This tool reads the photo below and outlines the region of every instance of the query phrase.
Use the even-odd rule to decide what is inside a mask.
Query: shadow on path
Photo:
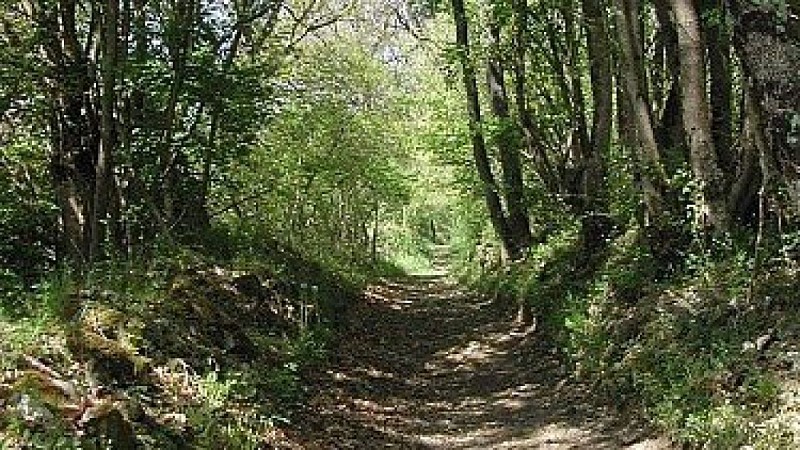
[[[643,429],[613,416],[609,409],[598,405],[585,389],[565,381],[565,374],[556,360],[530,330],[515,329],[511,320],[513,314],[436,276],[420,276],[399,282],[387,282],[371,287],[353,314],[351,323],[340,339],[333,364],[314,384],[317,391],[303,417],[297,438],[303,448],[346,449],[384,448],[423,449],[484,449],[499,448],[612,449],[626,448],[649,449],[670,448],[664,441],[647,439]]]

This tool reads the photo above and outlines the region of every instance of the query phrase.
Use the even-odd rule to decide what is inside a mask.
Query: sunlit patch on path
[[[425,274],[402,282],[386,281],[367,290],[336,350],[337,360],[315,383],[317,391],[302,418],[296,438],[302,448],[361,449],[370,448],[441,449],[541,448],[552,449],[656,449],[669,448],[665,442],[647,438],[647,434],[635,424],[613,415],[609,409],[598,405],[589,391],[565,380],[565,372],[533,330],[519,330],[513,326],[511,312],[467,292],[438,275]]]

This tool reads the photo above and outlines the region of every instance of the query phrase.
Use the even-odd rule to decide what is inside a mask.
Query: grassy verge
[[[293,410],[305,399],[305,376],[327,358],[330,336],[366,280],[389,267],[377,266],[359,267],[343,263],[311,261],[285,249],[272,248],[221,256],[170,246],[138,263],[109,263],[79,280],[60,272],[31,289],[18,289],[6,299],[0,318],[0,448],[209,448],[254,449],[285,445],[280,425],[293,420]]]
[[[596,393],[627,409],[637,410],[662,428],[675,441],[689,448],[797,448],[798,386],[800,336],[796,294],[800,283],[791,262],[770,258],[757,277],[753,278],[753,256],[746,246],[731,244],[713,257],[687,254],[682,267],[666,271],[649,250],[637,228],[615,237],[603,251],[590,256],[583,252],[577,227],[554,235],[544,244],[536,248],[524,263],[485,275],[476,284],[491,295],[527,299],[537,312],[539,332],[556,344],[575,377],[592,385]]]

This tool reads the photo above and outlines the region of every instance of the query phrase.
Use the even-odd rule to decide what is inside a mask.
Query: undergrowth
[[[575,378],[591,385],[595,393],[624,408],[638,410],[667,432],[675,441],[690,448],[796,448],[797,438],[775,416],[782,407],[781,356],[775,349],[793,345],[798,337],[793,324],[800,318],[796,310],[796,291],[800,285],[784,259],[765,257],[774,264],[766,266],[754,279],[752,243],[730,240],[719,245],[713,253],[700,246],[690,247],[683,256],[683,265],[666,269],[662,260],[654,256],[640,230],[635,226],[612,238],[602,251],[589,258],[584,251],[578,225],[552,235],[544,244],[535,247],[524,261],[486,273],[476,281],[479,288],[493,296],[528,300],[536,312],[538,332],[557,346]]]
[[[320,262],[272,242],[233,252],[163,243],[140,258],[105,262],[80,278],[64,271],[54,272],[27,288],[6,277],[0,311],[0,448],[122,448],[214,448],[251,449],[266,448],[281,439],[281,425],[293,420],[294,411],[306,398],[306,375],[326,360],[332,336],[363,284],[382,271],[398,270],[387,264],[357,265],[333,258]]]

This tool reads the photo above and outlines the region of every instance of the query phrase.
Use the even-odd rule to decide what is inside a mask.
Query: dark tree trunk
[[[96,260],[105,229],[104,223],[106,218],[111,191],[111,179],[113,168],[113,157],[116,144],[116,123],[115,114],[117,97],[115,92],[116,82],[118,44],[119,0],[108,0],[105,6],[102,33],[102,46],[103,50],[101,66],[102,74],[101,119],[100,144],[98,148],[95,170],[95,180],[92,215],[89,226],[91,235],[89,244],[88,259],[90,263]]]
[[[467,20],[463,0],[452,0],[453,14],[456,31],[456,39],[462,70],[463,80],[466,96],[471,140],[474,160],[481,183],[490,218],[494,229],[509,254],[514,251],[515,247],[510,227],[503,212],[499,189],[493,174],[481,126],[482,120],[475,72],[470,58]]]
[[[161,176],[159,178],[162,203],[161,208],[164,221],[161,225],[163,232],[169,230],[180,221],[178,208],[185,205],[180,204],[181,196],[180,187],[181,177],[179,161],[182,157],[182,150],[174,145],[173,139],[178,119],[178,111],[179,97],[184,87],[188,60],[191,53],[191,47],[195,17],[195,0],[176,0],[173,25],[178,31],[168,44],[171,61],[172,79],[168,102],[164,111],[165,121],[159,159]]]
[[[72,267],[78,271],[83,270],[89,257],[94,213],[93,209],[96,175],[96,162],[99,142],[97,117],[91,95],[93,85],[87,52],[89,45],[80,46],[76,21],[77,8],[74,0],[65,0],[56,4],[41,1],[35,5],[36,23],[43,38],[42,46],[52,70],[47,88],[52,96],[49,133],[52,150],[50,161],[50,169],[61,217],[61,254]],[[88,40],[93,39],[96,22],[92,21]]]
[[[513,63],[514,75],[514,91],[518,116],[523,135],[523,139],[528,155],[545,187],[553,194],[557,194],[560,190],[559,184],[548,155],[542,133],[536,125],[528,108],[526,86],[526,50],[529,45],[527,41],[528,28],[527,23],[529,10],[526,0],[514,0],[514,17],[515,21],[514,40],[514,59]]]
[[[686,145],[686,139],[681,118],[682,102],[680,87],[680,64],[678,56],[678,39],[675,25],[670,15],[670,10],[667,0],[655,0],[655,11],[659,26],[658,35],[658,47],[657,52],[663,61],[652,77],[664,80],[658,83],[659,88],[655,90],[657,103],[662,106],[656,130],[656,138],[659,146],[667,161],[676,164],[690,161]]]
[[[727,21],[722,18],[714,20],[705,20],[703,30],[707,45],[710,88],[710,100],[712,121],[711,126],[711,132],[719,166],[726,177],[726,185],[730,185],[734,181],[732,176],[735,172],[735,161],[733,148],[733,86],[731,62],[731,41]],[[723,0],[705,0],[704,10],[713,17],[724,10]]]
[[[524,201],[524,192],[521,162],[519,152],[519,142],[514,123],[510,117],[509,110],[509,105],[505,83],[504,70],[500,55],[500,28],[496,25],[490,25],[490,33],[492,40],[492,47],[488,61],[487,74],[487,85],[491,100],[491,110],[499,125],[499,130],[495,138],[499,156],[502,173],[504,197],[506,201],[507,221],[510,234],[509,238],[512,243],[508,253],[512,260],[521,258],[530,246],[532,240],[527,208]]]
[[[582,188],[586,201],[586,211],[584,223],[584,240],[589,247],[595,247],[604,241],[609,224],[607,220],[608,206],[606,183],[606,167],[605,160],[610,149],[613,118],[613,83],[611,50],[605,18],[605,4],[603,0],[581,0],[586,23],[586,42],[588,51],[592,92],[592,122],[590,144],[586,150],[584,179]]]
[[[666,173],[662,164],[659,147],[655,137],[652,116],[643,71],[638,66],[639,57],[638,38],[632,18],[635,14],[626,0],[614,0],[616,31],[620,49],[620,86],[625,98],[620,100],[626,103],[626,121],[632,124],[635,131],[636,145],[641,163],[640,183],[648,219],[643,222],[662,220],[667,210],[665,201],[666,181]]]
[[[789,14],[782,14],[769,3],[741,0],[729,0],[729,5],[735,19],[735,36],[734,43],[742,63],[747,82],[754,98],[753,106],[760,117],[767,159],[773,161],[783,184],[795,205],[800,205],[800,110],[800,34],[800,22],[797,18],[799,8],[795,5],[789,6]]]
[[[742,99],[742,116],[741,147],[735,180],[731,188],[729,200],[729,207],[734,215],[740,222],[748,224],[755,224],[757,217],[757,194],[761,181],[759,162],[766,149],[766,144],[761,123],[760,115],[755,105],[751,90],[745,84]]]

